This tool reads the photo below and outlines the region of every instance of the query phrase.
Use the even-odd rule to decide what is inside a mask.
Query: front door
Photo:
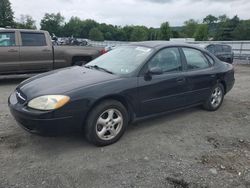
[[[20,70],[19,59],[19,46],[17,45],[16,34],[13,30],[13,32],[6,31],[8,32],[0,31],[0,74],[16,73],[17,72]]]
[[[161,50],[155,55],[151,59],[147,64],[144,72],[138,79],[138,90],[141,109],[140,116],[146,116],[151,114],[160,113],[165,111],[174,109],[185,105],[185,92],[187,91],[185,73],[183,73],[182,59],[178,48],[172,47],[170,48],[166,48]],[[158,75],[151,74],[150,71],[156,67],[162,69],[162,73]]]

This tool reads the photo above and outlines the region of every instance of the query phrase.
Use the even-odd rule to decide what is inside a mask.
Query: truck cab
[[[15,29],[0,29],[0,75],[6,74],[35,73],[49,71],[55,69],[76,65],[84,64],[88,62],[102,54],[102,49],[97,47],[69,46],[53,46],[50,35],[47,31]]]

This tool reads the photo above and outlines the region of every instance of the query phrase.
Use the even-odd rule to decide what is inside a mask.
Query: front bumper
[[[34,110],[29,108],[24,104],[20,104],[17,100],[15,93],[12,93],[9,98],[8,101],[9,106],[11,114],[12,114],[19,125],[27,131],[32,133],[43,134],[57,133],[79,130],[82,126],[83,120],[80,114],[69,115],[65,114],[65,113],[59,116],[54,112],[56,111],[44,111]]]

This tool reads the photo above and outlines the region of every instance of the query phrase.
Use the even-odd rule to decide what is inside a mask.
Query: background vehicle
[[[222,44],[208,44],[210,45],[206,45],[205,48],[206,49],[213,54],[219,59],[222,61],[229,63],[233,63],[234,55],[233,50],[232,52],[232,47],[230,45]]]
[[[104,49],[99,47],[58,46],[53,46],[50,35],[47,31],[28,30],[10,29],[0,29],[0,74],[24,73],[37,72],[42,72],[65,67],[76,65],[80,65],[85,64],[95,58],[104,53]]]
[[[211,111],[215,111],[221,106],[225,94],[230,91],[234,84],[234,70],[232,65],[220,61],[211,54],[205,50],[188,45],[183,45],[171,44],[163,42],[144,42],[116,48],[108,53],[92,61],[83,67],[73,67],[45,73],[29,79],[19,85],[9,98],[9,107],[16,120],[30,132],[36,132],[40,133],[53,128],[60,129],[64,126],[84,128],[87,140],[97,145],[106,145],[114,143],[123,135],[129,122],[130,122],[150,117],[171,111],[197,105],[203,105],[204,108]]]

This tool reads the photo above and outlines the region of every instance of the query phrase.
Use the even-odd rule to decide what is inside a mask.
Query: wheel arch
[[[129,122],[132,122],[134,118],[134,111],[132,106],[128,100],[124,97],[120,95],[114,94],[116,95],[111,95],[105,96],[99,99],[93,103],[88,111],[86,117],[85,115],[84,124],[87,119],[89,115],[89,114],[95,107],[101,103],[106,100],[115,100],[119,102],[124,106],[127,111],[129,119]]]
[[[73,56],[71,60],[71,65],[75,65],[73,64],[79,61],[84,61],[89,62],[93,59],[92,58],[91,56]]]

